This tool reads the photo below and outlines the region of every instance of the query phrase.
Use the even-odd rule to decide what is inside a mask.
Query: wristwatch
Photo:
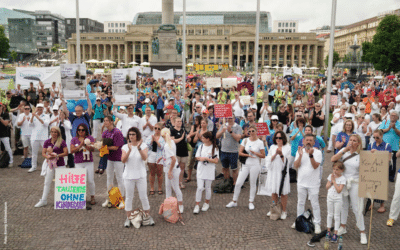
[[[311,154],[310,153],[309,158],[313,158],[313,154]]]
[[[232,134],[234,132],[232,131],[228,132]]]

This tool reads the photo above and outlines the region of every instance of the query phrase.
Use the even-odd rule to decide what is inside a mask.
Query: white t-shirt
[[[235,118],[236,117],[242,117],[244,116],[244,112],[242,108],[241,109],[240,104],[244,105],[243,104],[240,100],[240,98],[238,101],[234,100],[232,102],[232,108],[234,111]]]
[[[373,121],[369,123],[367,127],[367,129],[368,133],[371,129],[370,142],[371,143],[375,142],[375,139],[373,137],[373,132],[377,129],[378,129],[381,124],[381,122],[377,123],[376,123]]]
[[[357,153],[356,152],[357,155],[349,159],[344,162],[345,167],[345,171],[343,172],[343,176],[347,179],[353,178],[354,180],[358,180],[359,178],[359,173],[360,159],[360,155]],[[350,151],[347,152],[343,154],[341,159],[342,161],[346,158],[351,155]],[[343,151],[346,148],[342,148],[339,152]]]
[[[197,167],[197,179],[210,180],[215,180],[215,163],[199,161]],[[219,154],[218,147],[214,147],[214,155],[212,155],[212,149],[213,145],[207,146],[206,147],[203,143],[199,148],[196,153],[196,157],[205,157],[210,158],[214,157],[219,158]]]
[[[395,99],[396,104],[395,109],[397,112],[400,112],[400,103],[396,103],[399,101],[400,101],[400,95],[397,95]]]
[[[29,126],[30,120],[32,116],[31,112],[27,117],[24,113],[21,113],[18,117],[17,123],[22,121],[24,117],[26,117],[25,120],[21,126],[20,125],[21,131],[21,135],[24,136],[30,136],[32,132],[32,128],[33,127]]]
[[[146,116],[145,116],[141,118],[141,124],[143,132],[142,131],[142,136],[145,137],[146,137],[150,136],[154,134],[154,130],[151,130],[148,125],[144,130],[143,130],[143,126],[147,123],[146,118],[147,120]],[[149,123],[154,127],[157,122],[157,118],[153,115],[151,115],[149,119]]]
[[[305,152],[305,149],[303,149],[303,155],[301,161],[300,167],[298,169],[298,178],[297,185],[310,188],[319,188],[320,186],[320,170],[321,166],[319,164],[318,168],[314,169],[311,164],[311,161],[309,157],[309,154]],[[314,148],[313,156],[315,161],[318,163],[322,163],[322,155],[321,151],[316,148]],[[296,153],[295,162],[299,157],[299,152]]]
[[[350,88],[345,88],[347,89],[344,89],[342,93],[344,98],[346,98],[346,100],[349,100],[349,96],[351,91],[350,92]]]
[[[382,105],[380,104],[382,103],[375,104],[377,103],[372,103],[371,106],[371,112],[370,114],[372,115],[376,113],[378,114],[380,113],[380,109]]]
[[[172,159],[171,159],[174,155],[176,158],[176,146],[174,142],[171,138],[171,147],[167,144],[169,143],[165,143],[164,148],[164,156],[166,160],[165,159],[165,164],[163,169],[164,171],[164,173],[168,173],[168,171],[169,171]],[[178,167],[178,161],[176,160],[174,169]]]
[[[135,179],[146,178],[147,174],[146,173],[146,168],[145,163],[142,159],[140,154],[137,148],[137,146],[132,146],[132,149],[129,156],[127,161],[125,164],[125,168],[123,174],[123,178],[126,179]],[[129,150],[128,144],[125,144],[121,149],[127,153]],[[140,147],[142,151],[143,150],[147,149],[147,145],[143,142]]]
[[[249,157],[246,159],[246,163],[245,165],[250,167],[253,166],[259,166],[260,164],[260,158],[250,152],[250,150],[254,152],[260,153],[260,150],[265,150],[265,148],[263,142],[259,139],[258,139],[255,141],[251,141],[250,138],[247,138],[242,141],[241,146],[244,146],[247,153],[250,155],[254,156],[256,158]]]
[[[332,184],[328,191],[328,197],[336,199],[342,199],[343,195],[343,192],[344,188],[343,188],[341,193],[338,193],[334,185]],[[337,185],[339,186],[343,184],[344,185],[346,185],[346,179],[343,175],[335,179]],[[332,174],[330,174],[327,179],[329,181],[331,181],[331,178]]]

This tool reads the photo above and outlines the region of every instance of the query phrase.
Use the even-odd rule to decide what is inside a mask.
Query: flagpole
[[[256,100],[257,96],[258,78],[258,65],[259,47],[259,32],[260,14],[260,0],[257,0],[256,22],[256,29],[255,46],[254,51],[255,49],[254,68],[254,97]]]
[[[79,0],[76,0],[76,63],[79,64],[81,63],[81,59],[80,42],[80,30],[79,13]]]
[[[183,43],[182,58],[182,71],[183,71],[182,75],[183,91],[182,95],[186,94],[185,93],[186,87],[186,0],[183,0],[183,27],[182,31],[183,35],[183,40],[182,45]]]

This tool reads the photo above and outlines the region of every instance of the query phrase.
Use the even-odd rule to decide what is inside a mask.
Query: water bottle
[[[330,233],[328,231],[325,238],[324,246],[324,250],[328,250],[329,248],[330,237]]]
[[[344,237],[340,236],[338,242],[339,242],[338,245],[338,250],[342,250],[343,248],[343,238]]]

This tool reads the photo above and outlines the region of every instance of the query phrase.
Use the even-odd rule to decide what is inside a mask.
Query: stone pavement
[[[92,210],[54,210],[54,186],[51,190],[47,206],[42,208],[33,208],[42,195],[44,178],[40,176],[40,170],[33,173],[27,173],[27,169],[14,168],[0,169],[0,235],[0,249],[159,249],[311,249],[306,244],[312,235],[297,232],[289,227],[295,219],[297,199],[296,184],[291,184],[291,191],[288,203],[288,216],[287,220],[271,221],[266,215],[271,201],[269,197],[257,196],[255,200],[255,210],[248,211],[249,184],[246,183],[238,201],[238,207],[228,209],[224,207],[232,198],[232,194],[212,194],[209,211],[196,215],[192,213],[195,203],[196,181],[189,182],[183,192],[185,210],[183,216],[186,225],[167,223],[158,213],[159,207],[165,197],[157,194],[149,197],[151,208],[151,213],[156,223],[155,227],[124,228],[125,212],[115,209],[102,208],[101,204],[106,198],[106,175],[95,175],[97,204],[92,206]],[[373,225],[371,241],[371,249],[399,249],[400,241],[400,221],[395,223],[393,228],[387,228],[388,211],[383,214],[376,213],[377,204],[373,216]],[[368,249],[359,243],[360,235],[355,225],[354,213],[350,212],[348,223],[348,232],[344,237],[344,249]],[[320,202],[323,230],[326,223],[326,178],[331,171],[331,166],[327,161],[324,165],[324,173],[320,193]],[[390,183],[390,200],[386,205],[387,211],[394,191],[394,183]],[[141,207],[136,191],[134,201],[134,208]],[[15,167],[22,162],[21,156],[15,156]],[[367,231],[369,229],[370,212],[365,218]],[[315,249],[323,249],[323,239],[321,243],[316,243]],[[331,244],[331,249],[337,249],[337,244]],[[95,167],[100,159],[95,156]],[[7,216],[5,216],[5,204],[7,202]],[[4,236],[5,224],[8,229]],[[41,155],[38,162],[43,162]],[[7,243],[3,245],[6,235]],[[325,159],[330,159],[331,153]],[[310,207],[309,201],[306,207]]]

